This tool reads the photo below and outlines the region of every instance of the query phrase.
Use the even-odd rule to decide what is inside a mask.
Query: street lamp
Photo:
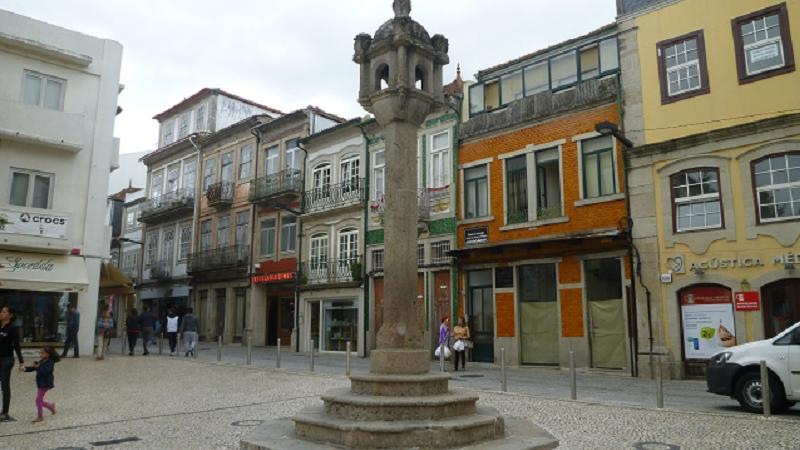
[[[616,124],[606,121],[596,124],[595,128],[596,132],[600,133],[601,135],[606,136],[610,135],[613,136],[623,144],[626,148],[631,149],[635,146],[632,141],[631,141],[621,132]]]

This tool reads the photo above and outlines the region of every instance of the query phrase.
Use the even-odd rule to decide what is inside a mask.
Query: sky
[[[390,0],[0,0],[0,8],[90,35],[115,40],[123,45],[121,82],[126,86],[118,101],[124,112],[116,120],[115,135],[121,139],[121,153],[153,150],[157,141],[157,122],[151,118],[204,87],[218,88],[286,112],[312,105],[346,118],[353,118],[367,114],[357,103],[358,66],[352,62],[354,37],[361,32],[374,33],[382,23],[393,16]],[[445,83],[453,80],[459,62],[464,80],[473,78],[478,71],[590,31],[614,21],[616,0],[413,0],[411,16],[426,27],[430,34],[443,34],[449,39],[451,64],[445,68]]]

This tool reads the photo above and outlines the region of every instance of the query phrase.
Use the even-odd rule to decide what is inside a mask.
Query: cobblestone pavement
[[[18,421],[0,424],[0,449],[108,448],[120,449],[237,449],[239,439],[262,421],[291,415],[303,407],[319,403],[318,395],[329,389],[348,385],[344,376],[329,374],[307,374],[281,369],[254,368],[177,358],[111,356],[104,361],[66,359],[56,366],[56,387],[47,397],[57,404],[57,416],[47,414],[45,423],[33,424],[35,386],[33,374],[13,373],[12,378],[12,414]],[[633,448],[730,449],[800,449],[797,420],[781,417],[766,419],[751,415],[679,411],[550,399],[533,395],[480,391],[481,403],[498,408],[506,416],[525,417],[538,423],[561,440],[561,449],[629,449]],[[668,444],[678,447],[639,445],[648,442]]]

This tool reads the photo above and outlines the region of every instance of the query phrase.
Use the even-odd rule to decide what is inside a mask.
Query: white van
[[[795,405],[800,399],[800,321],[773,338],[749,343],[731,348],[712,357],[706,373],[708,391],[714,393],[735,398],[746,411],[763,412],[763,402],[760,375],[760,361],[765,361],[769,371],[769,385],[771,392],[771,410],[777,412],[783,411]]]

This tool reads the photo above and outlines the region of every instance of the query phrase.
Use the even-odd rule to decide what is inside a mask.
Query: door
[[[314,344],[314,349],[317,350],[319,349],[320,337],[320,306],[321,306],[320,302],[313,302],[309,304],[310,311],[309,330],[309,338]]]
[[[518,268],[519,291],[520,331],[520,351],[522,364],[541,365],[559,365],[559,323],[557,293],[556,264],[539,264],[537,265],[523,266]]]
[[[279,302],[277,297],[268,297],[267,302],[267,315],[266,319],[267,327],[267,345],[272,346],[277,345],[277,340],[279,336],[278,330],[279,318]]]
[[[215,329],[217,337],[224,335],[225,327],[226,293],[226,289],[217,289],[216,292],[216,329]]]
[[[588,308],[588,319],[592,366],[596,368],[621,369],[626,366],[626,340],[625,331],[626,323],[624,309],[622,282],[622,274],[620,260],[615,258],[584,261],[584,269],[586,296]]]
[[[473,338],[472,360],[479,362],[494,362],[494,318],[493,297],[492,270],[485,270],[468,273],[469,291],[469,325]]]
[[[793,278],[778,281],[767,285],[762,288],[762,297],[764,305],[765,338],[772,338],[800,320],[800,278]]]
[[[449,271],[441,271],[433,273],[433,302],[431,302],[431,316],[430,325],[432,329],[431,336],[431,349],[435,348],[438,343],[438,332],[435,330],[441,322],[442,318],[450,315],[450,275]],[[458,317],[453,317],[450,325],[454,325],[458,323]]]
[[[291,337],[293,332],[295,311],[295,300],[291,297],[286,297],[279,300],[278,313],[279,326],[278,336],[281,340],[281,346],[289,346],[291,343]]]

